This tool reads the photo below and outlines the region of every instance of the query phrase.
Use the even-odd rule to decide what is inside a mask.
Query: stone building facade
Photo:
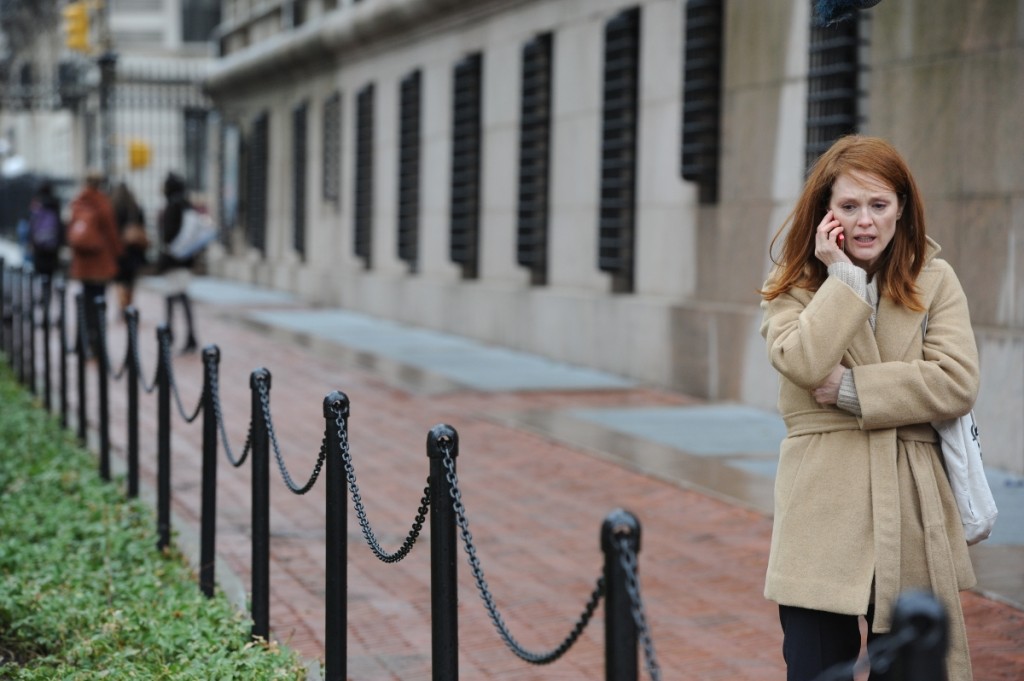
[[[1024,3],[1019,0],[890,0],[827,32],[813,25],[810,0],[372,0],[229,0],[223,3],[219,58],[205,83],[220,115],[215,181],[226,248],[207,258],[214,273],[291,291],[317,304],[334,305],[587,365],[708,398],[774,408],[776,385],[759,333],[758,290],[770,266],[769,243],[795,202],[809,160],[844,130],[887,137],[907,156],[925,195],[931,233],[958,272],[969,297],[982,357],[983,387],[978,409],[990,464],[1024,474],[1024,133]]]

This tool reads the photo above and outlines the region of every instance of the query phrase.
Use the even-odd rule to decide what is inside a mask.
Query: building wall
[[[576,0],[474,3],[472,10],[443,0],[369,0],[337,8],[297,28],[268,36],[267,15],[252,18],[262,39],[246,32],[246,11],[235,12],[223,44],[229,49],[207,82],[225,120],[246,127],[263,110],[271,115],[271,155],[266,256],[246,248],[244,234],[232,235],[233,250],[208,258],[215,273],[295,291],[313,302],[344,307],[596,367],[716,400],[732,400],[773,408],[778,385],[759,334],[758,290],[769,268],[769,243],[798,196],[803,179],[810,2],[726,1],[720,197],[716,204],[700,204],[695,185],[681,179],[679,168],[684,12],[683,0]],[[978,407],[990,463],[1024,473],[1024,332],[1020,269],[1024,143],[1015,123],[1022,119],[1024,13],[1018,0],[941,1],[899,0],[863,13],[866,73],[862,132],[889,137],[906,155],[926,196],[931,230],[965,283],[977,328],[985,378]],[[611,281],[596,265],[600,183],[604,25],[629,5],[641,7],[636,280],[632,293],[612,293]],[[554,32],[554,85],[548,282],[536,287],[515,260],[521,48],[543,30]],[[483,156],[480,277],[466,281],[448,257],[453,66],[476,49],[483,53]],[[423,72],[420,268],[412,274],[396,254],[398,89],[401,78],[417,67]],[[369,268],[353,254],[355,96],[370,81],[375,85],[373,254]],[[291,110],[310,101],[306,260],[291,249]],[[342,192],[339,208],[320,197],[320,150],[322,101],[336,90],[342,92]]]

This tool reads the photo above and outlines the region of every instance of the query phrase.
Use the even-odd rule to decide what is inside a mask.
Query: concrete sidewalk
[[[343,390],[351,399],[350,437],[353,463],[369,520],[386,550],[394,551],[408,532],[429,470],[423,442],[434,424],[450,423],[460,432],[459,482],[481,564],[505,623],[522,646],[541,653],[557,645],[571,629],[601,571],[599,528],[606,513],[617,506],[632,510],[643,524],[640,564],[643,599],[664,679],[777,679],[784,676],[776,608],[760,596],[768,548],[774,452],[782,431],[777,416],[740,405],[711,404],[602,373],[342,311],[308,308],[281,294],[200,277],[193,286],[201,343],[216,343],[222,350],[220,391],[229,438],[237,456],[248,424],[250,370],[265,365],[272,373],[272,414],[285,465],[300,485],[313,467],[323,432],[322,399],[330,390]],[[406,560],[387,567],[371,555],[353,518],[349,522],[348,672],[351,679],[430,679],[429,530]],[[322,481],[306,496],[291,495],[275,474],[272,484],[271,625],[277,638],[309,657],[322,657],[324,648],[324,502]],[[1001,515],[996,537],[972,551],[987,598],[971,591],[962,595],[978,681],[1024,678],[1024,558],[1016,532],[1024,523],[1013,477],[999,490]],[[574,647],[552,666],[533,667],[511,655],[493,629],[465,561],[459,564],[460,672],[463,679],[603,679],[603,630],[600,612]],[[218,550],[225,566],[247,587],[250,565],[248,465],[237,469],[222,464],[219,474]],[[174,416],[173,508],[186,527],[198,528],[200,429]],[[139,292],[143,370],[155,369],[154,326],[163,314],[159,279],[149,279]],[[201,387],[201,360],[193,354],[175,360],[175,377],[187,410],[194,405]],[[143,477],[153,482],[155,470],[155,399],[143,397]],[[111,389],[114,449],[124,442],[124,390],[115,383]],[[123,353],[123,326],[110,324],[111,357]]]

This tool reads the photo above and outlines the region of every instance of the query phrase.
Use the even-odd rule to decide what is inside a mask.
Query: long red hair
[[[924,209],[917,186],[906,162],[891,144],[879,138],[856,135],[849,135],[839,139],[815,162],[805,183],[803,191],[793,211],[774,236],[770,248],[772,260],[778,267],[761,294],[767,300],[771,300],[795,287],[816,291],[827,277],[827,268],[815,255],[815,230],[827,211],[834,183],[841,174],[855,172],[872,175],[880,180],[897,194],[903,206],[901,217],[897,221],[895,235],[880,259],[875,274],[879,279],[879,289],[897,303],[916,311],[924,310],[914,283],[924,263],[926,236]],[[774,256],[776,242],[785,234],[779,261]]]

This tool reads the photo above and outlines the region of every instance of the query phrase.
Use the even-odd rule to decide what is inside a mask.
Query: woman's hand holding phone
[[[844,252],[845,238],[840,221],[836,219],[833,211],[829,209],[815,230],[815,256],[824,264],[828,266],[836,262],[851,262]]]

